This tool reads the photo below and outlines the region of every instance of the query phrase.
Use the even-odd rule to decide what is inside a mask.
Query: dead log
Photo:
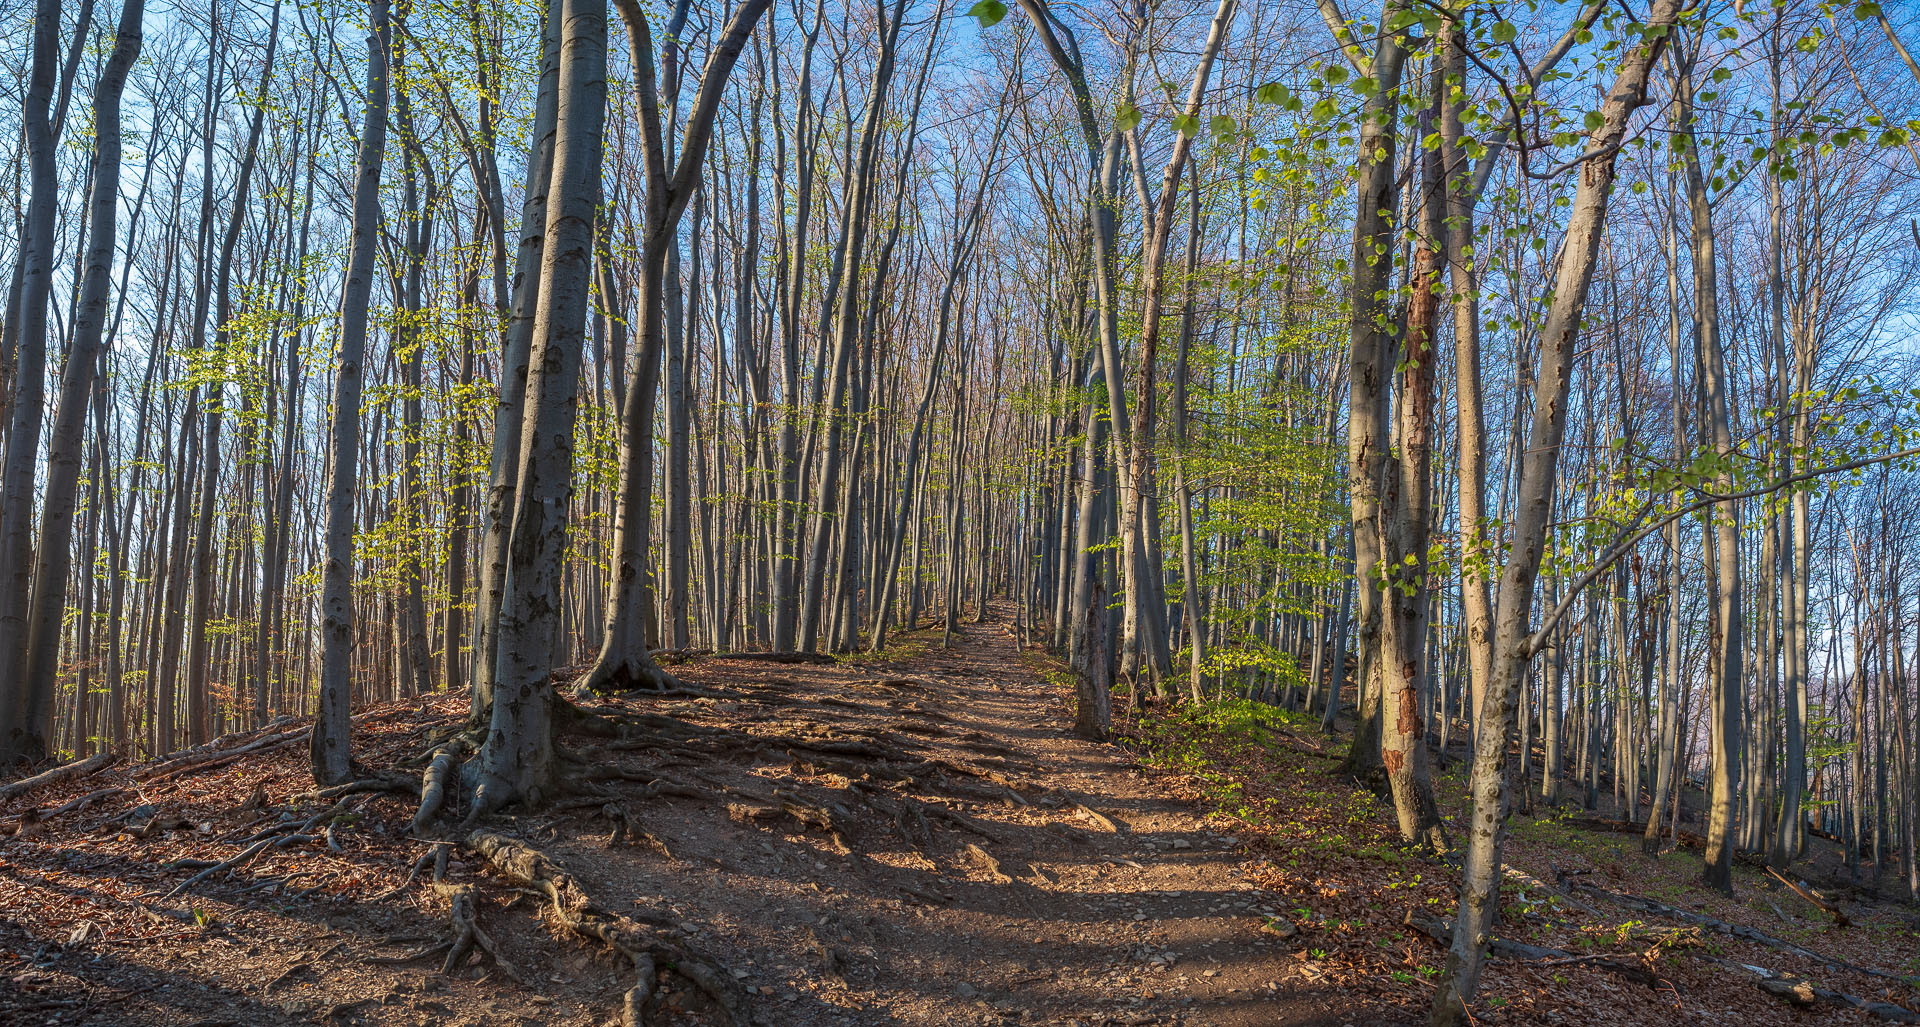
[[[1826,912],[1834,918],[1836,926],[1843,928],[1850,926],[1851,922],[1841,908],[1816,894],[1804,882],[1796,883],[1788,879],[1769,866],[1766,872],[1805,900]]]
[[[1833,968],[1900,982],[1904,984],[1910,983],[1910,979],[1904,976],[1857,965],[1815,951],[1744,925],[1730,923],[1707,915],[1676,908],[1644,897],[1611,891],[1591,884],[1576,882],[1570,885],[1620,906],[1707,928],[1729,936],[1771,947]]]
[[[51,809],[29,809],[18,818],[14,827],[14,833],[22,836],[32,834],[47,821],[61,815],[84,807],[102,799],[125,793],[125,788],[109,787],[89,792]]]
[[[136,779],[151,782],[164,780],[232,763],[249,754],[273,748],[308,737],[311,731],[309,727],[264,736],[246,744],[205,758],[176,760],[143,768],[135,772]]]
[[[1920,1014],[1901,1006],[1816,986],[1804,979],[1756,966],[1699,954],[1694,957],[1705,962],[1754,977],[1756,986],[1770,994],[1797,1005],[1810,1005],[1815,1001],[1858,1009],[1878,1018],[1898,1023],[1920,1024]]]
[[[117,761],[118,757],[111,753],[103,752],[79,761],[52,768],[41,773],[0,786],[0,803],[52,785],[85,777],[105,768]]]
[[[1489,939],[1488,952],[1493,957],[1555,965],[1588,964],[1608,971],[1636,983],[1656,988],[1665,983],[1644,965],[1628,963],[1598,955],[1584,955],[1494,937]],[[1414,916],[1410,911],[1405,921],[1443,946],[1451,945],[1453,928],[1449,921]]]

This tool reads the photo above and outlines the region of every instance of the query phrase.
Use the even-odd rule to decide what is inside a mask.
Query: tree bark
[[[342,296],[340,340],[332,399],[333,421],[328,453],[325,560],[322,567],[321,634],[324,646],[318,710],[309,753],[316,782],[324,786],[341,783],[350,776],[350,721],[355,618],[353,600],[355,508],[365,350],[381,215],[379,192],[385,147],[389,78],[390,12],[388,0],[370,0],[366,104],[356,165],[349,261]]]

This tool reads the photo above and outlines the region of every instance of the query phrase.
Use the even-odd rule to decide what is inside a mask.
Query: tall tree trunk
[[[22,732],[22,748],[31,758],[45,753],[51,728],[69,575],[72,568],[72,531],[85,428],[101,357],[117,231],[122,147],[120,108],[127,76],[142,49],[144,0],[125,0],[111,53],[99,76],[94,93],[95,146],[87,240],[72,337],[63,373],[47,459],[47,473],[25,658],[24,706],[14,730]],[[84,688],[76,694],[76,703],[84,703]]]
[[[389,78],[390,12],[388,0],[370,0],[366,104],[356,165],[349,260],[342,296],[340,340],[332,399],[333,421],[328,450],[325,559],[322,568],[322,664],[318,713],[311,739],[311,764],[316,781],[323,785],[339,784],[351,775],[350,726],[355,620],[353,600],[355,512],[365,351],[381,216],[379,192],[385,149]]]
[[[34,490],[44,406],[47,314],[51,293],[58,189],[55,134],[50,116],[61,25],[59,0],[35,0],[31,63],[22,115],[31,193],[16,265],[19,298],[6,324],[15,344],[11,421],[0,471],[0,653],[11,671],[0,677],[0,710],[7,712],[5,737],[0,739],[0,762],[42,759],[46,754],[45,725],[36,730],[35,724],[50,725],[51,709],[30,720],[31,691],[23,671],[33,572],[32,534]]]
[[[477,572],[469,723],[477,727],[490,719],[498,651],[499,612],[505,595],[509,543],[517,505],[518,468],[535,320],[541,287],[549,195],[551,191],[559,97],[563,0],[547,0],[542,35],[542,56],[517,248],[514,259],[510,306],[503,310],[501,360],[488,467],[488,490]],[[503,294],[503,227],[495,235],[495,306],[509,305]],[[489,209],[497,225],[504,223],[504,203],[496,171],[489,171]]]
[[[1383,768],[1381,749],[1386,711],[1382,689],[1382,590],[1378,577],[1381,554],[1381,488],[1390,444],[1388,412],[1396,350],[1390,303],[1395,246],[1393,214],[1401,206],[1396,161],[1399,149],[1398,110],[1406,48],[1398,32],[1380,32],[1375,40],[1375,50],[1365,72],[1377,83],[1360,116],[1351,261],[1347,488],[1358,586],[1357,618],[1358,678],[1362,693],[1355,733],[1343,769],[1361,777]],[[1405,5],[1390,1],[1382,11],[1382,23],[1391,22]]]
[[[1734,817],[1743,756],[1742,635],[1743,627],[1739,503],[1731,500],[1717,506],[1712,518],[1717,556],[1717,666],[1710,693],[1712,720],[1710,731],[1710,809],[1703,879],[1709,886],[1731,894]],[[1715,246],[1709,192],[1699,158],[1693,124],[1692,56],[1675,51],[1675,61],[1686,61],[1675,85],[1675,146],[1682,149],[1690,217],[1698,356],[1707,425],[1716,457],[1715,490],[1724,496],[1735,491],[1734,451],[1730,420],[1729,384],[1720,334]]]
[[[1494,655],[1470,779],[1472,801],[1461,895],[1445,972],[1436,993],[1429,1021],[1437,1027],[1453,1027],[1467,1020],[1467,1004],[1475,995],[1498,905],[1503,827],[1508,811],[1507,750],[1512,736],[1518,687],[1541,640],[1529,627],[1534,589],[1549,524],[1579,328],[1601,241],[1615,170],[1616,152],[1635,110],[1645,103],[1650,72],[1691,0],[1652,0],[1642,41],[1627,48],[1578,166],[1579,179],[1548,311],[1542,327],[1532,437],[1522,457],[1511,553],[1503,571],[1496,614]]]
[[[635,372],[627,389],[620,431],[621,479],[615,506],[615,557],[612,589],[601,650],[581,684],[596,691],[667,687],[674,679],[654,663],[647,648],[646,568],[648,564],[652,486],[652,407],[666,314],[664,292],[667,254],[693,191],[698,188],[722,93],[746,42],[771,0],[744,0],[727,23],[703,70],[696,98],[686,120],[675,164],[670,165],[664,146],[651,26],[636,0],[615,0],[628,31],[648,179],[641,245],[641,276],[636,292]]]
[[[564,0],[553,166],[528,377],[504,593],[499,615],[492,715],[474,790],[473,817],[514,802],[538,807],[553,791],[553,669],[559,637],[569,506],[573,489],[574,423],[590,301],[596,215],[600,200],[606,99],[607,37],[606,0]]]

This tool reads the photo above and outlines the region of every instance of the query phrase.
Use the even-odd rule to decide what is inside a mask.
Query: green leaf
[[[1605,123],[1605,117],[1598,111],[1590,111],[1585,115],[1584,124],[1588,132],[1598,131]]]
[[[1862,2],[1854,8],[1854,17],[1859,20],[1866,20],[1878,16],[1881,12],[1880,4],[1870,1]]]
[[[1116,128],[1122,132],[1131,131],[1139,125],[1143,117],[1142,112],[1131,103],[1123,103],[1116,116]]]
[[[983,29],[990,28],[1003,20],[1008,12],[1006,4],[1000,0],[979,0],[967,11],[967,15],[976,18]]]
[[[1348,71],[1343,65],[1337,64],[1328,65],[1323,74],[1325,79],[1329,84],[1338,85],[1344,82],[1348,76]]]
[[[1256,89],[1255,96],[1256,100],[1263,103],[1283,105],[1287,103],[1290,97],[1289,89],[1277,81],[1264,84]]]
[[[1175,117],[1172,121],[1172,126],[1182,136],[1190,138],[1197,134],[1200,127],[1198,117],[1182,114]]]
[[[1234,118],[1226,115],[1216,115],[1211,119],[1209,127],[1212,134],[1216,139],[1224,139],[1229,138],[1238,133],[1238,125]]]
[[[1517,28],[1511,22],[1501,21],[1495,24],[1491,33],[1493,40],[1497,43],[1504,44],[1512,42],[1517,36]]]

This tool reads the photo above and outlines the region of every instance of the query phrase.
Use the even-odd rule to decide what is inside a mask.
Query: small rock
[[[980,993],[975,987],[968,983],[962,982],[954,986],[951,993],[954,997],[962,999],[972,999],[978,997]]]
[[[1185,839],[1174,839],[1171,844],[1171,848],[1178,850],[1186,850],[1192,848],[1192,843]]]

